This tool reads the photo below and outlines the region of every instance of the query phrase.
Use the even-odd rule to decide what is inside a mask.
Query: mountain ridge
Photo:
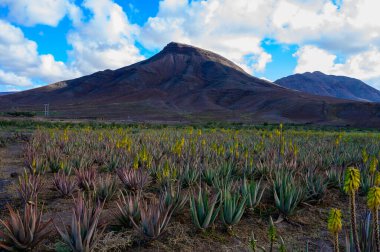
[[[300,74],[300,73],[281,78],[273,82],[284,87],[312,94],[354,100],[359,101],[380,102],[380,91],[372,87],[360,80],[351,77],[332,75],[327,75],[319,71],[307,72]]]
[[[311,123],[344,125],[348,124],[357,125],[380,125],[380,106],[363,102],[356,102],[328,97],[322,97],[288,89],[250,75],[228,59],[209,51],[188,45],[176,43],[170,43],[160,52],[148,59],[116,70],[105,70],[75,79],[63,81],[35,89],[5,96],[0,98],[0,110],[5,111],[15,108],[22,110],[42,110],[43,104],[48,103],[55,116],[65,118],[98,118],[122,120],[128,118],[139,121],[153,120],[166,121],[197,121],[202,120],[213,121],[278,122]]]

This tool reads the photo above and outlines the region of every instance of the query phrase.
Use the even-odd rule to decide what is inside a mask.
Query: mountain
[[[0,92],[0,96],[1,96],[12,94],[16,92]]]
[[[63,81],[35,89],[0,97],[0,111],[8,111],[14,109],[32,111],[41,111],[46,103],[50,104],[51,115],[62,118],[82,118],[127,119],[139,121],[180,121],[184,122],[221,120],[226,121],[259,122],[285,122],[369,126],[380,126],[380,105],[361,102],[355,102],[327,97],[322,97],[291,90],[252,76],[245,72],[241,68],[225,58],[212,52],[191,46],[177,43],[170,43],[162,51],[150,58],[141,62],[115,70],[106,70],[72,80]]]
[[[317,71],[312,73],[308,72],[301,74],[296,74],[276,80],[275,83],[281,86],[292,89],[312,94],[324,96],[329,96],[339,98],[361,101],[380,102],[380,91],[368,85],[360,80],[343,76],[327,75]]]

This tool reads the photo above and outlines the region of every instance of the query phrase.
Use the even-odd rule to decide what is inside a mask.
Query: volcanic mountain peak
[[[174,54],[178,55],[179,54],[190,56],[203,58],[204,60],[216,62],[244,73],[247,74],[243,69],[231,61],[227,59],[220,55],[210,51],[197,47],[181,43],[173,42],[168,43],[163,49],[157,56],[161,55]]]

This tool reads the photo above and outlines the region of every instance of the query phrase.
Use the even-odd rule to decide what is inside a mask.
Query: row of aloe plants
[[[53,185],[62,197],[77,195],[76,191],[81,190],[93,203],[87,208],[102,209],[104,203],[111,200],[118,194],[118,213],[114,215],[120,224],[137,228],[144,238],[157,239],[166,228],[173,214],[178,213],[185,204],[189,204],[194,225],[201,230],[209,228],[218,217],[229,232],[239,222],[247,208],[253,211],[260,202],[265,190],[283,218],[293,215],[301,202],[305,201],[317,203],[322,199],[328,187],[335,186],[342,189],[342,174],[336,171],[335,167],[341,167],[348,163],[357,163],[363,173],[374,166],[376,172],[368,172],[365,184],[372,184],[376,179],[377,161],[379,146],[367,135],[344,135],[332,133],[287,132],[281,127],[273,132],[263,131],[248,131],[244,132],[220,130],[200,131],[189,129],[172,132],[165,130],[159,131],[143,130],[139,132],[124,130],[116,130],[112,132],[84,130],[44,131],[37,131],[25,148],[25,165],[31,171],[19,179],[19,191],[24,207],[36,204],[41,188],[52,183],[43,182],[44,173],[49,172],[54,173]],[[162,192],[155,200],[147,200],[144,196],[144,191],[158,185]],[[68,229],[61,228],[59,233],[66,235],[67,240]],[[362,192],[369,190],[362,186]],[[119,192],[122,184],[123,191]],[[116,181],[116,176],[121,180]],[[157,229],[149,231],[153,227]]]

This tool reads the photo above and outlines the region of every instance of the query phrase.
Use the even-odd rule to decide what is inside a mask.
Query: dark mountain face
[[[170,43],[159,53],[147,60],[116,70],[106,70],[76,79],[64,81],[47,86],[7,96],[0,98],[0,110],[6,111],[12,108],[31,110],[42,110],[45,103],[49,103],[53,115],[69,118],[86,118],[93,117],[111,119],[119,119],[179,121],[220,120],[257,122],[286,122],[367,125],[380,125],[380,105],[369,104],[312,95],[287,89],[267,81],[256,78],[248,74],[232,62],[212,52],[186,45],[175,43]]]
[[[307,72],[303,74],[297,74],[282,78],[274,82],[281,86],[292,89],[312,94],[324,96],[328,96],[345,99],[355,100],[359,101],[380,102],[380,91],[372,87],[357,79],[342,76],[326,75],[320,72]]]
[[[12,94],[16,92],[0,92],[0,96],[1,96]]]

